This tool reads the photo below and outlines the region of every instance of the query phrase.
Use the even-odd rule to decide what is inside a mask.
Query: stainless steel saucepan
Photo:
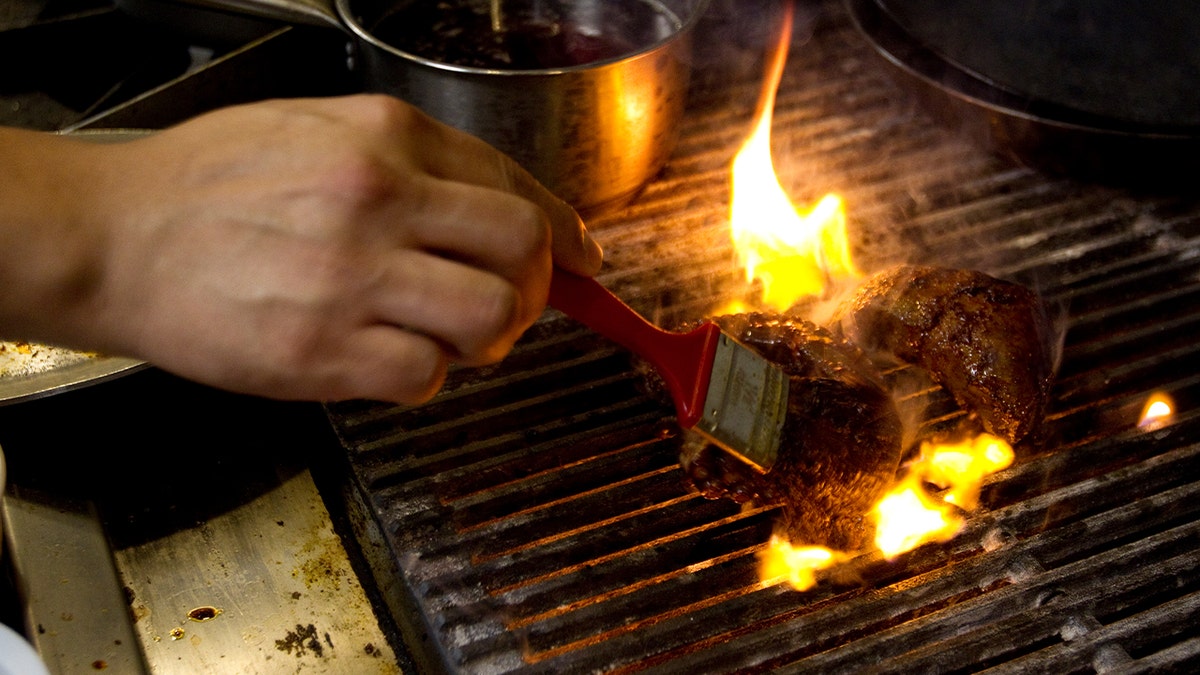
[[[479,137],[514,158],[554,192],[583,212],[626,201],[663,167],[674,148],[691,70],[691,32],[709,0],[500,0],[458,0],[435,3],[428,0],[138,0],[172,4],[182,13],[191,9],[209,12],[203,20],[213,22],[212,10],[336,28],[348,34],[355,69],[363,78],[365,90],[392,94],[415,105],[440,120]],[[450,52],[475,52],[491,43],[523,37],[538,29],[569,58],[538,60],[537,54],[505,66],[452,58]],[[482,16],[492,23],[494,34],[466,31],[430,14],[429,7],[458,4],[459,19],[466,13]],[[436,50],[450,48],[448,53],[423,52],[422,43]],[[516,54],[524,42],[508,50]]]

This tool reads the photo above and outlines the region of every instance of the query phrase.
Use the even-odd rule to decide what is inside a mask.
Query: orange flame
[[[948,540],[957,534],[965,521],[964,514],[977,508],[981,486],[986,477],[1011,465],[1014,455],[1011,446],[1002,439],[986,434],[958,443],[922,443],[920,454],[899,486],[891,491],[874,509],[877,526],[875,544],[889,560],[926,542]],[[929,484],[941,489],[941,497],[936,497],[924,488]]]
[[[767,77],[758,104],[753,131],[736,155],[732,167],[731,226],[732,239],[748,282],[761,281],[763,303],[780,311],[788,309],[803,297],[822,295],[830,281],[861,276],[850,259],[845,213],[841,197],[829,193],[806,213],[796,207],[780,184],[774,169],[770,146],[771,130],[776,94],[786,60],[792,27],[793,3],[786,3],[781,36],[768,63]]]
[[[1149,397],[1144,407],[1137,426],[1145,430],[1156,430],[1169,423],[1173,420],[1174,410],[1174,403],[1170,396],[1162,392],[1156,392]]]
[[[921,456],[929,458],[928,465],[923,468],[923,480],[946,490],[943,500],[969,512],[977,507],[980,487],[986,477],[1011,465],[1015,455],[1011,447],[1005,440],[986,434],[982,435],[959,443],[936,444],[922,443]]]
[[[792,31],[793,3],[785,3],[779,40],[772,50],[751,133],[732,161],[731,238],[749,282],[761,282],[763,304],[786,312],[802,298],[826,294],[829,284],[862,277],[851,260],[843,202],[839,196],[829,193],[810,209],[797,209],[778,180],[771,154],[771,129],[777,89],[781,80]],[[911,465],[909,473],[872,511],[878,527],[874,545],[889,559],[929,541],[945,541],[956,535],[963,525],[965,514],[977,506],[981,484],[987,475],[1008,466],[1013,458],[1012,449],[1001,439],[985,435],[958,444],[922,444],[920,457]],[[814,586],[817,573],[850,558],[849,554],[821,547],[798,545],[775,535],[760,554],[760,578],[765,585],[787,581],[799,591]],[[936,496],[926,488],[936,486]]]
[[[946,504],[940,504],[925,492],[919,482],[907,480],[881,500],[875,507],[873,514],[877,522],[875,544],[887,559],[891,559],[928,541],[945,541],[956,535],[962,524],[961,518]]]
[[[981,487],[986,477],[1011,465],[1014,455],[1011,446],[1002,439],[986,434],[957,443],[922,443],[921,451],[903,479],[877,503],[871,513],[876,523],[875,547],[890,560],[925,543],[948,541],[958,534],[965,522],[966,514],[977,507]],[[816,546],[797,545],[774,535],[764,551],[760,553],[760,578],[764,586],[787,581],[797,590],[806,590],[816,584],[816,573],[849,559],[850,554]]]
[[[773,585],[787,580],[795,590],[806,590],[816,585],[816,572],[829,568],[845,559],[845,555],[820,546],[795,546],[778,535],[772,535],[767,547],[760,555],[760,575],[763,585]]]

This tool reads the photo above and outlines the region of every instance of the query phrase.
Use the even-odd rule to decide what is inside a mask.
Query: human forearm
[[[96,171],[97,149],[75,140],[34,131],[0,128],[0,260],[0,337],[59,342],[76,342],[83,337],[78,325],[85,321],[102,275],[102,253],[106,245],[104,230],[93,221],[91,214],[95,196],[104,189],[102,174]]]

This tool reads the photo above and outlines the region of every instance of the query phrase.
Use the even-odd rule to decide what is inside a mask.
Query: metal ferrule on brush
[[[708,437],[717,445],[764,472],[770,469],[777,457],[787,413],[789,390],[789,378],[779,367],[728,335],[722,333],[716,348],[709,385],[704,403],[703,414],[694,429]]]

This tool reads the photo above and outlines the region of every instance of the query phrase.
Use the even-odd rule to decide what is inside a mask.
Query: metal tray
[[[13,360],[6,359],[0,360],[0,406],[40,397],[104,381],[133,372],[146,366],[144,362],[133,359],[89,354],[61,348],[29,344],[30,353]],[[0,345],[9,346],[15,343],[4,342]]]

